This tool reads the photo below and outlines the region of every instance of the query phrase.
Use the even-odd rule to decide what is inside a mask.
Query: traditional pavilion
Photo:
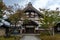
[[[39,17],[43,17],[42,16],[39,11],[32,6],[31,2],[29,2],[27,6],[26,8],[25,6],[24,10],[23,8],[24,12],[28,18],[28,20],[29,18],[28,23],[23,23],[23,25],[22,25],[25,29],[26,33],[34,33],[36,29],[37,27],[38,29],[39,23]]]
[[[17,27],[16,29],[14,27],[12,29],[15,29],[15,30],[12,30],[12,33],[15,34],[16,33],[16,34],[22,34],[22,33],[39,33],[40,32],[40,28],[41,26],[40,26],[39,18],[42,18],[43,17],[42,14],[36,8],[33,7],[33,5],[31,4],[31,2],[28,3],[28,5],[23,10],[26,16],[28,18],[27,23],[26,22],[24,22],[24,20],[21,20],[21,22],[22,23],[20,27]],[[60,26],[58,26],[59,25],[59,23],[56,25],[56,27],[54,27],[55,33],[57,31],[57,32],[60,31]],[[22,22],[23,22],[23,23]]]
[[[20,21],[24,23],[22,23],[20,29],[19,27],[19,32],[22,33],[35,33],[36,31],[36,29],[37,31],[40,26],[39,19],[41,16],[42,18],[42,14],[36,9],[35,9],[31,3],[30,1],[28,4],[23,10],[27,18],[28,18],[27,23],[24,22],[24,20],[22,20]],[[14,33],[16,31],[15,29]]]
[[[23,20],[19,21],[21,22],[21,25],[17,27],[14,27],[14,25],[10,25],[13,27],[9,27],[5,25],[2,25],[0,28],[0,33],[1,35],[5,35],[5,33],[9,34],[9,32],[12,34],[17,34],[30,33],[39,33],[39,30],[41,26],[40,25],[39,18],[42,18],[43,17],[41,13],[36,9],[35,9],[31,3],[30,1],[28,4],[23,10],[27,18],[28,18],[27,23],[23,21],[25,20]],[[60,28],[59,24],[60,24],[59,22],[54,28],[56,33],[57,32],[59,31],[60,32],[59,26]]]

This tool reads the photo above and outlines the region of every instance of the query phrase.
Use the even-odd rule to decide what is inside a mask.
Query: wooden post
[[[54,28],[52,28],[53,33],[52,33],[54,37]]]
[[[22,34],[22,28],[20,31],[20,34]]]
[[[34,28],[34,33],[36,33],[35,26]]]

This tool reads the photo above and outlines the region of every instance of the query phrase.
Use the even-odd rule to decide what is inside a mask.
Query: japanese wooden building
[[[38,33],[40,28],[40,22],[39,22],[39,18],[41,18],[42,17],[42,14],[39,11],[33,7],[33,5],[31,4],[31,2],[28,3],[28,5],[23,10],[27,18],[28,17],[28,20],[26,24],[23,20],[20,21],[21,22],[21,25],[19,27],[14,27],[14,25],[11,25],[12,27],[9,27],[9,28],[7,27],[8,29],[6,30],[8,33],[11,32],[11,34],[23,34],[23,33]],[[0,32],[2,30],[2,32],[5,34],[5,30],[4,27],[2,29],[0,28]],[[59,28],[57,29],[57,26],[53,28],[55,28],[55,32],[57,30],[58,33],[58,29],[60,31],[60,29]],[[60,26],[58,26],[58,27],[60,27]],[[2,29],[4,29],[3,31]],[[59,24],[56,24],[59,25]],[[3,26],[4,26],[4,25]],[[8,30],[9,29],[9,30]],[[8,31],[7,30],[8,30]],[[2,34],[2,33],[1,34]]]
[[[20,33],[35,33],[37,29],[38,30],[39,27],[40,27],[39,18],[42,17],[42,14],[38,10],[34,8],[33,5],[31,4],[31,2],[28,3],[28,5],[23,10],[27,18],[28,18],[27,23],[24,22],[24,20],[21,20],[21,22],[22,23],[20,28],[17,29],[21,31],[19,31]],[[15,32],[16,32],[16,29]],[[23,22],[23,23],[22,22]]]
[[[18,33],[21,33],[22,34],[22,33],[40,33],[40,30],[45,30],[40,26],[39,18],[42,18],[43,17],[42,14],[36,8],[33,7],[33,5],[31,4],[31,2],[28,3],[28,5],[23,10],[27,18],[28,18],[27,23],[24,22],[24,20],[21,20],[21,22],[22,24],[21,24],[21,27],[16,28],[19,30]],[[55,32],[60,32],[60,23],[57,23],[57,25],[54,27]],[[17,33],[16,29],[13,33],[15,32],[15,33]],[[22,22],[23,22],[23,23]]]

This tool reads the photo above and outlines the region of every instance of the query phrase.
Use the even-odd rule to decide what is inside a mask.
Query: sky
[[[33,6],[37,9],[42,8],[53,10],[55,10],[57,7],[60,8],[60,0],[3,0],[3,1],[7,6],[12,5],[16,4],[15,3],[20,5],[18,6],[24,7],[30,2],[31,2]],[[9,25],[9,23],[7,22],[2,21],[4,22],[4,23]],[[5,17],[6,17],[6,16],[5,15]]]
[[[16,3],[19,4],[19,5],[24,7],[25,6],[30,2],[31,2],[33,6],[37,9],[42,8],[50,9],[51,10],[55,10],[57,7],[60,8],[60,0],[3,0],[4,3],[8,6],[8,5],[12,5]]]

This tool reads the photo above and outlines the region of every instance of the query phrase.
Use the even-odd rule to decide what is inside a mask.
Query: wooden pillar
[[[24,33],[26,33],[26,27],[25,25]]]
[[[35,34],[35,30],[34,28],[34,32]]]
[[[27,31],[24,29],[23,32],[24,33]]]
[[[35,26],[34,27],[34,33],[36,33]]]
[[[22,29],[20,29],[20,34],[22,34]]]
[[[31,17],[31,12],[29,12],[29,17]]]
[[[19,35],[20,33],[20,28],[19,30]]]

